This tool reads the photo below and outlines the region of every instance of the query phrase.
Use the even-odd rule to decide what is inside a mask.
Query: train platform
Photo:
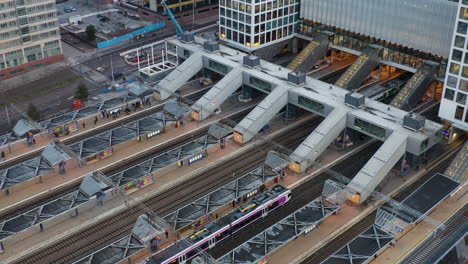
[[[116,119],[110,118],[102,119],[99,111],[95,114],[87,115],[80,119],[75,120],[78,130],[68,135],[60,135],[59,139],[63,142],[69,141],[79,137],[81,138],[87,135],[92,135],[94,130],[99,129],[102,133],[102,129],[124,122],[129,122],[126,120],[136,115],[143,117],[145,113],[149,114],[166,103],[157,101],[152,96],[150,97],[151,106],[143,105],[142,108],[136,111],[131,111],[129,115],[122,115]],[[6,156],[5,160],[0,160],[0,167],[4,167],[18,159],[24,156],[28,156],[40,153],[46,145],[52,141],[50,136],[43,133],[41,133],[34,136],[36,143],[31,145],[26,142],[26,139],[19,139],[10,143],[0,146],[0,151],[4,151]],[[188,96],[201,90],[196,80],[192,82],[188,83],[181,88],[181,96]],[[98,117],[98,123],[94,124],[95,117]],[[125,104],[117,105],[114,107],[125,106]],[[209,86],[202,89],[205,90],[209,90]]]
[[[232,201],[238,197],[242,197],[247,193],[257,190],[260,185],[265,184],[266,188],[269,189],[276,184],[280,184],[291,189],[298,186],[303,182],[308,180],[324,170],[317,166],[310,169],[307,174],[299,174],[289,171],[285,171],[285,176],[282,180],[278,174],[263,166],[262,166],[219,189],[195,201],[171,214],[164,218],[173,225],[175,230],[179,230],[180,238],[183,238],[196,231],[193,227],[193,223],[199,228],[209,223],[230,213],[250,200],[238,203],[233,206]],[[321,161],[323,167],[329,168],[344,158],[351,156],[355,153],[368,145],[369,143],[360,144],[344,149],[332,146],[325,151]],[[131,257],[133,264],[151,256],[150,251],[145,251],[147,253],[139,253]],[[261,181],[259,175],[264,175]],[[274,182],[275,177],[279,182]],[[248,180],[248,185],[245,184]],[[180,217],[180,222],[177,221]]]
[[[94,207],[84,212],[82,212],[76,217],[71,217],[66,214],[67,220],[51,219],[43,223],[44,230],[40,233],[39,226],[35,226],[17,234],[4,241],[3,245],[5,250],[0,256],[0,262],[5,261],[8,263],[23,257],[57,241],[82,230],[89,226],[115,214],[125,209],[124,196],[113,197],[111,196],[104,200],[104,205],[99,207]],[[225,148],[221,149],[216,146],[207,150],[208,155],[200,161],[196,162],[189,166],[184,166],[180,168],[173,166],[154,175],[154,182],[146,187],[128,195],[135,200],[140,201],[156,195],[175,186],[181,182],[205,171],[209,168],[215,167],[223,161],[240,155],[249,149],[256,147],[255,143],[243,146],[228,141]],[[179,128],[178,131],[186,130],[188,132],[194,130],[189,125],[201,127],[204,123],[214,123],[213,119],[217,120],[223,116],[227,115],[227,108],[223,107],[224,115],[220,114],[201,122],[191,122]],[[280,128],[284,128],[283,121],[279,119],[271,122],[271,134],[279,132]],[[286,128],[293,129],[295,125],[291,124]],[[173,135],[177,131],[175,128]],[[63,213],[61,216],[65,217]]]
[[[123,162],[132,160],[143,156],[156,148],[160,147],[196,131],[206,129],[212,124],[236,112],[243,111],[238,109],[240,105],[230,102],[226,102],[223,106],[223,112],[213,116],[204,121],[185,122],[180,128],[170,127],[166,128],[166,132],[147,140],[143,140],[137,143],[136,139],[122,144],[115,147],[112,155],[106,158],[82,168],[77,164],[71,162],[67,169],[65,174],[60,174],[56,169],[48,173],[17,185],[17,188],[10,188],[9,196],[4,192],[0,192],[0,213],[5,210],[10,210],[21,203],[42,197],[53,191],[75,182],[79,182],[88,172],[99,170],[103,170],[114,167]],[[255,106],[256,100],[242,105],[246,108]]]
[[[376,207],[383,203],[380,200],[375,202],[376,206],[359,206],[348,202],[344,203],[342,208],[338,214],[330,216],[324,220],[320,226],[309,235],[293,240],[279,248],[270,255],[267,256],[268,263],[300,263],[309,256],[318,251],[321,247],[329,242],[349,228],[366,217]],[[423,165],[418,171],[410,167],[406,172],[404,176],[396,173],[389,173],[382,183],[378,190],[383,193],[391,196],[417,180],[426,171]],[[441,151],[448,148],[441,144],[437,146]],[[428,158],[436,158],[433,156],[428,156]],[[435,153],[443,153],[436,150]],[[384,262],[375,262],[379,264]]]
[[[373,260],[370,263],[374,264],[399,263],[409,254],[422,242],[426,239],[429,238],[438,227],[424,221],[421,221],[407,230],[397,234],[394,246],[387,247],[386,249]],[[468,203],[468,186],[466,185],[442,202],[431,212],[427,215],[432,219],[440,223],[444,223],[454,215]]]

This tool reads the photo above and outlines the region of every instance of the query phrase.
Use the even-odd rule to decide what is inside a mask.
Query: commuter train
[[[266,217],[268,213],[276,209],[287,202],[291,199],[291,191],[284,186],[278,185],[264,193],[259,195],[250,202],[244,205],[227,215],[201,228],[193,233],[187,238],[190,243],[179,243],[168,248],[153,257],[151,263],[170,264],[183,264],[195,257],[207,249],[215,246],[219,242],[223,240],[257,220]]]

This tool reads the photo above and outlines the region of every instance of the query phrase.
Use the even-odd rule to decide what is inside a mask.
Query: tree
[[[88,40],[93,41],[95,40],[96,36],[96,29],[93,25],[89,25],[88,27],[87,25],[86,31],[86,35],[87,33]]]
[[[87,87],[87,86],[82,83],[80,83],[77,88],[76,94],[75,95],[75,99],[87,100],[89,95],[89,91]]]
[[[40,119],[40,112],[39,110],[34,104],[30,103],[28,107],[27,114],[30,118],[36,121]]]

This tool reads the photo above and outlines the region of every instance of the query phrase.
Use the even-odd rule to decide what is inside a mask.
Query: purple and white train
[[[179,243],[168,248],[152,257],[151,263],[156,264],[183,264],[195,257],[207,249],[215,246],[219,242],[223,240],[257,220],[266,217],[269,213],[287,202],[291,199],[291,192],[288,188],[278,185],[264,193],[259,195],[250,202],[246,204],[229,214],[215,221],[196,231],[188,237],[189,243]]]

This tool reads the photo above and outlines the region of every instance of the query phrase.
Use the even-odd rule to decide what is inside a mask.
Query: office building
[[[440,108],[439,111],[439,115],[443,120],[450,121],[454,127],[467,131],[468,131],[468,53],[468,42],[466,41],[468,37],[467,33],[468,27],[468,0],[461,0],[458,7],[458,15],[455,20],[454,26],[453,35],[450,39],[450,54],[448,67],[445,79],[444,90]]]
[[[249,52],[293,37],[297,30],[299,9],[299,0],[294,0],[221,0],[219,8],[219,25],[220,39],[239,49]]]
[[[0,0],[0,79],[4,79],[28,70],[63,60],[56,10],[55,0]]]

